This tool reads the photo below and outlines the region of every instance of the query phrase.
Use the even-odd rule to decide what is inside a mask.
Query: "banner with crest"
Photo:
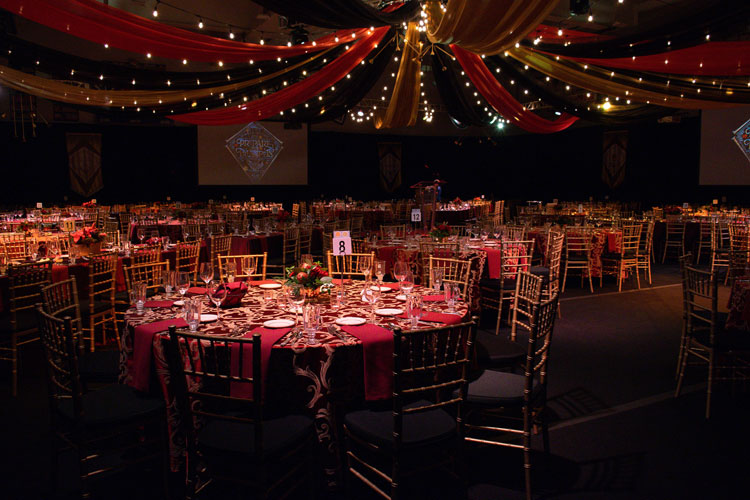
[[[603,142],[602,180],[609,188],[613,189],[621,185],[625,178],[625,173],[627,153],[628,135],[628,131],[613,131],[604,133]]]
[[[89,197],[103,188],[103,178],[101,168],[101,134],[95,133],[66,133],[66,141],[69,163],[70,187],[72,191],[84,197]]]
[[[402,179],[402,143],[378,143],[378,148],[380,172],[380,185],[385,192],[392,193],[401,187]]]

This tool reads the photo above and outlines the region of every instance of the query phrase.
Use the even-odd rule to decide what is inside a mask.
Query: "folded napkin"
[[[433,302],[438,302],[446,300],[443,294],[436,294],[434,295],[426,295],[422,296],[422,300],[424,301]]]
[[[187,290],[187,294],[196,295],[202,295],[207,293],[207,289],[204,287],[191,287]]]
[[[442,323],[446,325],[456,324],[460,323],[462,318],[456,314],[451,314],[427,311],[424,311],[421,319],[422,321]],[[400,318],[408,319],[407,313],[403,313],[398,316]]]
[[[486,253],[487,257],[487,263],[488,275],[490,279],[500,279],[500,272],[501,260],[500,249],[496,248],[490,248],[484,247],[482,250]]]
[[[151,308],[168,308],[173,306],[174,302],[170,300],[153,300],[151,301],[147,301],[144,303],[144,307]]]
[[[278,281],[274,280],[267,279],[265,280],[257,280],[247,281],[247,285],[248,284],[252,286],[258,286],[264,284],[278,284]]]
[[[184,328],[188,326],[184,319],[180,318],[175,318],[136,326],[134,330],[133,352],[132,359],[128,361],[128,368],[132,376],[128,384],[135,389],[146,392],[149,390],[149,386],[151,375],[152,349],[153,339],[155,334],[167,331],[169,326],[174,325],[179,328]]]
[[[343,326],[343,330],[359,339],[363,346],[364,382],[366,400],[379,400],[392,398],[393,389],[393,334],[390,330],[376,325],[367,324],[360,326]]]
[[[259,327],[243,335],[247,338],[251,338],[256,333],[261,334],[261,377],[264,393],[266,385],[266,375],[273,345],[291,330],[291,328],[274,329]],[[241,368],[241,375],[245,377],[252,377],[253,371],[253,359],[252,344],[245,344],[240,355],[240,345],[235,343],[231,348],[231,363],[230,368],[232,376],[239,376]],[[230,384],[230,394],[233,397],[246,398],[253,398],[253,385],[242,382],[234,382]],[[240,367],[240,359],[243,361]]]

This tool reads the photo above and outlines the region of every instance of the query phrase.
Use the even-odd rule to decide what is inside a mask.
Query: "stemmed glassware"
[[[190,286],[190,273],[186,272],[178,272],[177,277],[177,287],[182,299],[184,300],[185,295]]]
[[[372,287],[366,284],[363,290],[362,295],[362,299],[371,306],[370,311],[370,321],[373,322],[375,321],[375,308],[380,298],[380,291],[378,287]]]
[[[232,283],[235,281],[236,271],[236,263],[234,262],[226,262],[226,273],[227,277],[226,279],[227,283]]]
[[[222,286],[222,282],[217,280],[213,280],[206,284],[209,298],[216,308],[217,320],[221,325],[220,312],[219,308],[227,294],[227,290]]]
[[[145,233],[145,229],[143,228],[138,228],[136,233],[139,240],[142,245],[144,240],[146,235]]]
[[[378,279],[379,286],[382,286],[384,276],[385,276],[386,263],[382,260],[376,260],[374,267],[374,272]]]
[[[495,226],[493,230],[493,235],[496,240],[498,240],[501,238],[503,231],[502,227],[500,226]]]
[[[445,283],[444,290],[444,297],[449,309],[451,312],[455,311],[455,307],[456,303],[460,296],[460,288],[458,284],[454,283]]]
[[[401,291],[408,297],[411,293],[414,287],[414,282],[413,273],[410,271],[406,271],[399,283]]]
[[[397,281],[401,282],[406,278],[404,278],[406,274],[409,270],[407,263],[399,259],[394,265],[392,271],[393,275],[397,280]]]
[[[256,273],[257,262],[255,258],[251,257],[243,257],[241,262],[242,268],[242,274],[246,275],[248,280],[250,280],[252,275]]]
[[[431,268],[431,283],[432,287],[436,292],[440,292],[442,288],[442,283],[444,275],[444,269],[439,267]]]
[[[366,282],[369,282],[371,278],[372,266],[372,260],[368,257],[360,257],[358,262],[359,270],[364,274]]]
[[[287,289],[287,296],[290,307],[294,309],[295,315],[295,328],[298,324],[298,314],[302,308],[305,302],[305,292],[304,287],[298,284],[291,284]]]
[[[423,301],[422,297],[418,294],[407,296],[406,307],[407,316],[410,320],[410,325],[412,329],[416,328],[420,319],[424,316]]]
[[[201,263],[199,272],[201,278],[205,283],[207,287],[209,283],[213,278],[214,276],[214,271],[212,265],[209,263]]]

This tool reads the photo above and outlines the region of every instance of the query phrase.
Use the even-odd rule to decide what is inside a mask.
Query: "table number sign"
[[[416,209],[412,209],[411,214],[411,222],[421,222],[422,218],[421,209],[417,208]]]
[[[683,209],[687,209],[689,208],[689,204],[687,203],[683,203],[682,207]]]
[[[333,255],[352,255],[352,244],[350,235],[350,231],[334,231],[333,240]]]
[[[42,209],[43,207],[43,203],[39,202],[35,204],[37,209]]]
[[[277,206],[273,206],[272,209],[272,214],[278,214],[279,212],[279,207]]]

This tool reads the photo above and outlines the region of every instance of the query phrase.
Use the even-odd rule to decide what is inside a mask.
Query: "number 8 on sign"
[[[334,231],[332,245],[334,255],[348,255],[352,254],[352,246],[351,239],[349,231]]]

